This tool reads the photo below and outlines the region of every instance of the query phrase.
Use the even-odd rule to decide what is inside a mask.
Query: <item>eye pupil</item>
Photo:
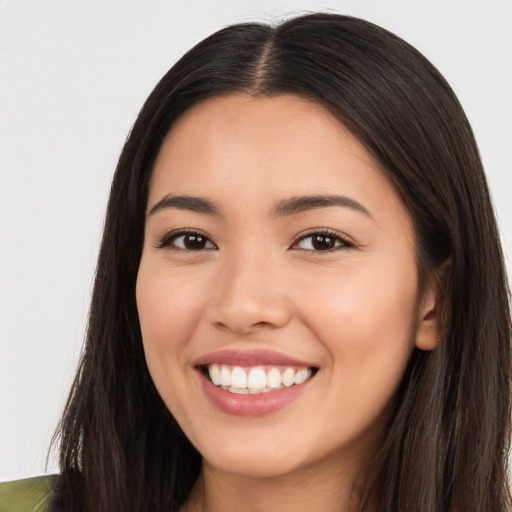
[[[195,234],[191,233],[184,236],[183,244],[186,249],[191,250],[200,250],[205,248],[206,242],[206,237],[202,236],[203,235]]]
[[[316,235],[312,237],[312,245],[314,249],[319,250],[328,250],[334,248],[335,244],[335,240],[333,237],[322,235]]]

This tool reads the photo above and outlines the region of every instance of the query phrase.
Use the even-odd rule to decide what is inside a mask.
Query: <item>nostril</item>
[[[251,334],[260,330],[271,329],[279,327],[271,322],[261,321],[252,323],[240,321],[242,319],[235,319],[231,321],[219,321],[214,323],[215,326],[223,330],[229,331],[238,335],[242,336]]]
[[[272,323],[263,321],[259,321],[261,322],[255,322],[257,323],[253,324],[253,327],[272,327],[273,325]]]

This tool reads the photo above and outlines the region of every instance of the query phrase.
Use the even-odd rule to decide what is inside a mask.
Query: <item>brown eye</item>
[[[336,241],[333,237],[322,235],[316,235],[311,237],[312,239],[311,244],[314,249],[319,251],[332,249],[335,247]]]
[[[183,239],[183,247],[188,250],[201,250],[206,248],[208,241],[208,239],[202,235],[196,234],[189,234],[178,237]]]
[[[195,232],[179,232],[167,236],[158,244],[157,248],[162,248],[167,247],[167,248],[190,251],[197,251],[215,249],[216,247],[205,235]]]
[[[317,233],[313,233],[303,237],[298,241],[296,245],[299,249],[318,252],[325,252],[332,251],[343,248],[350,248],[354,246],[352,244],[340,236],[336,234],[328,232],[319,232]]]

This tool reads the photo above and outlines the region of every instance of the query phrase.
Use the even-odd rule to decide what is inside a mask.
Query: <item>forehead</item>
[[[321,153],[327,158],[331,153],[324,150],[327,144],[343,145],[348,134],[342,125],[320,105],[293,95],[285,95],[255,98],[245,93],[214,98],[199,103],[183,114],[172,127],[163,144],[155,168],[166,167],[166,172],[174,172],[166,162],[178,160],[183,163],[205,171],[214,169],[218,174],[223,168],[233,173],[236,165],[241,174],[248,168],[257,166],[261,169],[258,174],[261,179],[265,170],[273,162],[283,165],[291,161],[297,169],[297,161],[304,158],[304,167]]]
[[[391,182],[364,147],[329,111],[318,104],[291,94],[256,98],[243,93],[206,100],[197,104],[179,118],[165,139],[155,164],[150,184],[150,205],[166,194],[181,193],[206,196],[233,206],[242,201],[247,209],[252,205],[278,201],[284,197],[317,194],[341,194],[353,197],[360,202],[367,203],[373,208],[396,208],[398,213],[409,217]]]

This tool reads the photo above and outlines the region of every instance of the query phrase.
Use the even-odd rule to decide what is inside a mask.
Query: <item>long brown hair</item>
[[[135,283],[142,250],[148,183],[161,143],[178,116],[203,99],[242,91],[259,97],[288,92],[306,97],[328,108],[361,141],[395,185],[412,215],[416,233],[419,274],[427,276],[449,258],[445,286],[445,318],[440,346],[430,353],[415,349],[398,391],[387,435],[372,464],[373,472],[365,483],[360,509],[387,512],[503,512],[509,505],[506,468],[510,418],[510,348],[511,326],[508,291],[498,232],[489,193],[474,137],[460,104],[442,76],[417,50],[387,31],[361,19],[331,14],[313,14],[291,19],[275,27],[262,24],[238,24],[219,31],[194,47],[163,77],[145,103],[126,142],[113,180],[96,275],[84,353],[59,427],[61,473],[53,501],[53,510],[106,512],[119,511],[177,511],[187,497],[200,471],[201,457],[188,441],[155,390],[145,362],[135,299]]]

